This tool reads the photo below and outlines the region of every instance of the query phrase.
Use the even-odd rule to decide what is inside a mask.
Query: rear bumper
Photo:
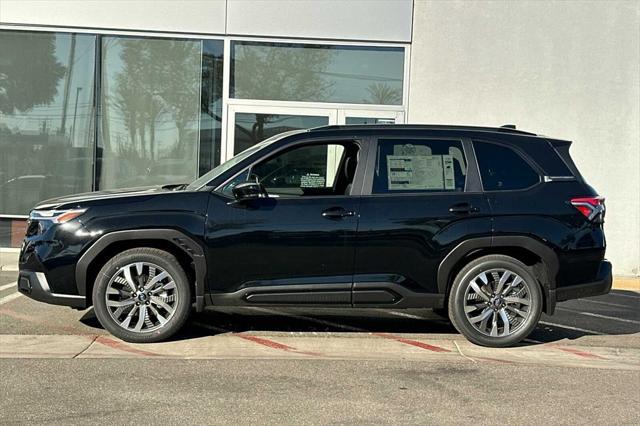
[[[555,291],[556,301],[563,301],[587,297],[600,295],[608,293],[611,289],[613,280],[612,273],[612,264],[606,260],[601,262],[596,280],[592,282],[582,284],[563,287],[557,287]]]
[[[86,297],[77,295],[53,293],[50,289],[48,282],[44,273],[40,272],[21,270],[18,279],[18,290],[25,295],[35,300],[51,304],[73,307],[74,308],[83,309],[87,307],[86,302]]]

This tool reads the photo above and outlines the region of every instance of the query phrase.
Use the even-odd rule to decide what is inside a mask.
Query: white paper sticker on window
[[[444,189],[449,190],[455,190],[455,177],[454,170],[453,155],[442,155],[443,163],[444,185]]]
[[[453,159],[451,155],[387,155],[388,186],[389,190],[455,190],[455,181],[453,163]]]
[[[320,188],[325,186],[325,177],[318,174],[312,173],[308,173],[308,174],[301,176],[300,183],[300,187],[305,188]]]
[[[394,150],[393,155],[398,156],[416,156],[431,155],[432,152],[430,147],[423,145],[404,144],[406,145],[394,145]]]

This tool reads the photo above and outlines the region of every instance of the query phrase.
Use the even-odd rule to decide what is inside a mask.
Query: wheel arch
[[[556,300],[555,294],[556,284],[556,278],[559,267],[557,255],[551,248],[539,241],[529,236],[494,236],[470,239],[464,241],[459,244],[447,254],[439,266],[437,276],[438,291],[447,296],[454,277],[464,266],[472,260],[485,255],[496,254],[504,254],[519,260],[533,268],[534,274],[541,284],[543,296],[543,311],[549,314],[554,312]]]
[[[124,250],[137,247],[151,247],[164,250],[175,255],[190,280],[193,280],[196,306],[196,311],[202,311],[204,307],[206,264],[203,249],[194,239],[175,229],[146,229],[144,230],[137,230],[115,231],[102,236],[83,253],[76,265],[75,276],[78,294],[87,297],[87,307],[90,303],[92,286],[100,269],[113,255]],[[192,270],[190,266],[192,262],[194,266]]]

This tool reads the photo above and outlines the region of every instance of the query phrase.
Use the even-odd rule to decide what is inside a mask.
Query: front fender
[[[86,250],[77,263],[75,271],[75,279],[79,295],[86,296],[87,282],[87,275],[89,267],[94,259],[104,250],[112,244],[120,241],[143,240],[156,240],[167,241],[185,252],[193,261],[195,266],[196,280],[195,284],[196,310],[199,312],[204,309],[204,303],[206,268],[205,256],[203,248],[193,239],[180,231],[173,229],[145,229],[141,230],[127,230],[110,232],[102,236],[90,247]]]

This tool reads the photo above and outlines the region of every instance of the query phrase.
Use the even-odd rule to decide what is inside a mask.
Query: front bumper
[[[606,294],[611,290],[613,280],[612,271],[612,264],[608,261],[605,260],[601,262],[596,280],[592,282],[582,284],[563,287],[557,287],[555,291],[556,301],[563,301]]]
[[[50,289],[48,282],[44,273],[40,272],[20,270],[18,280],[18,290],[25,295],[35,300],[51,304],[73,307],[79,309],[83,309],[87,307],[86,296],[53,293]]]

